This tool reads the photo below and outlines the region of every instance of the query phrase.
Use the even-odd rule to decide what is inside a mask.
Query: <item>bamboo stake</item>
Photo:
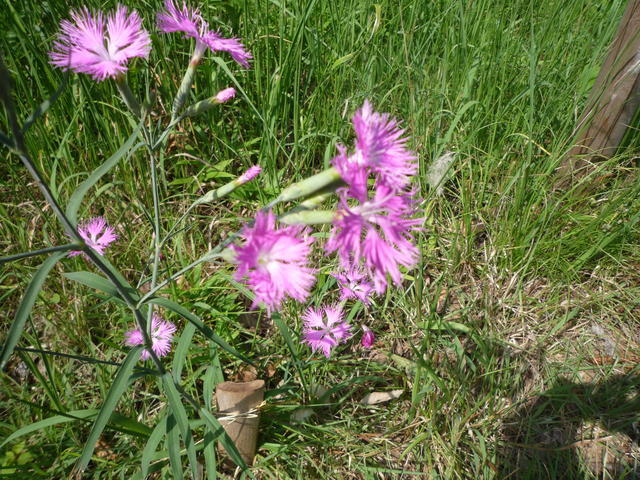
[[[262,403],[264,396],[264,380],[255,380],[250,382],[222,382],[216,386],[216,398],[219,412],[222,416],[219,420],[221,424],[238,449],[242,457],[248,465],[252,465],[255,455],[259,426],[259,411],[257,407]]]

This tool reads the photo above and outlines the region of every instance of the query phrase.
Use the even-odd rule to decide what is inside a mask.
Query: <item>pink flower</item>
[[[363,347],[368,349],[372,347],[375,341],[375,336],[372,330],[370,330],[367,326],[363,325],[362,328],[364,333],[363,334],[361,340],[361,344]]]
[[[106,32],[104,14],[100,11],[93,14],[85,7],[77,11],[70,11],[72,21],[64,20],[60,23],[61,32],[49,53],[51,64],[62,69],[87,74],[97,81],[115,77],[126,72],[129,59],[136,57],[147,57],[152,46],[148,32],[142,26],[142,21],[135,9],[129,15],[126,7],[120,6],[106,17]]]
[[[233,87],[229,87],[218,92],[215,97],[215,101],[218,103],[224,103],[235,97],[236,91]]]
[[[412,218],[414,213],[412,193],[397,194],[384,185],[378,185],[373,199],[363,202],[351,208],[347,203],[346,193],[342,191],[340,195],[339,208],[331,235],[325,246],[328,252],[337,251],[343,268],[347,269],[358,268],[363,264],[374,282],[375,291],[380,294],[386,290],[388,274],[396,284],[401,283],[402,277],[399,266],[410,268],[414,266],[418,257],[418,250],[413,243],[412,232],[420,229],[421,219]]]
[[[242,232],[245,241],[243,246],[234,245],[238,266],[234,276],[239,281],[245,281],[255,295],[253,307],[263,303],[269,315],[273,310],[277,310],[286,296],[302,302],[309,296],[309,292],[315,281],[314,270],[306,266],[313,239],[308,234],[308,230],[300,226],[291,226],[278,229],[275,226],[275,215],[271,212],[258,211],[253,226],[245,226]]]
[[[252,56],[237,38],[224,38],[217,32],[209,30],[209,25],[201,16],[198,9],[189,8],[184,1],[181,8],[178,7],[174,0],[165,0],[164,4],[166,10],[157,14],[157,23],[159,30],[165,33],[182,32],[187,36],[196,39],[196,53],[193,55],[197,58],[201,57],[207,47],[213,51],[225,51],[231,54],[232,58],[241,65],[248,69],[249,61]]]
[[[174,324],[164,320],[158,315],[154,313],[152,317],[151,334],[152,349],[156,356],[161,357],[167,355],[171,349],[171,344],[176,328]],[[144,338],[142,332],[138,329],[134,329],[125,333],[125,344],[131,346],[144,345]],[[141,355],[141,360],[147,360],[150,356],[149,352],[146,348]]]
[[[259,165],[254,165],[242,174],[237,180],[237,184],[242,185],[252,180],[259,175],[262,171],[262,167]]]
[[[98,254],[103,255],[106,248],[119,237],[115,233],[114,228],[110,227],[102,217],[94,217],[94,218],[79,224],[77,228],[79,234],[83,239],[87,246],[95,250]],[[81,251],[72,251],[67,255],[70,257],[84,253]]]
[[[310,307],[303,315],[304,324],[303,335],[303,343],[307,344],[315,351],[321,350],[328,359],[331,353],[331,349],[341,343],[343,343],[351,336],[350,331],[351,327],[343,318],[343,313],[340,306],[327,306],[322,309],[315,309]]]
[[[370,103],[366,99],[363,107],[355,113],[352,119],[356,136],[355,152],[348,156],[344,147],[339,147],[339,154],[331,161],[350,188],[350,195],[362,201],[367,197],[367,180],[369,173],[374,173],[378,184],[383,185],[394,191],[400,191],[406,187],[417,170],[416,155],[406,147],[407,138],[403,136],[404,130],[399,127],[397,121],[388,114],[374,112]]]
[[[368,277],[361,270],[356,267],[352,267],[341,273],[330,274],[337,280],[340,285],[340,300],[342,301],[351,298],[355,298],[361,300],[366,306],[370,301],[368,298],[373,289],[373,285],[367,279]]]

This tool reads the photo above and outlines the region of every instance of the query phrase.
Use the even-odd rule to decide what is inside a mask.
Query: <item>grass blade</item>
[[[203,443],[203,452],[205,463],[205,467],[208,480],[217,480],[217,461],[215,447],[215,439],[211,431],[207,430],[204,436]]]
[[[166,431],[167,435],[166,442],[169,459],[174,479],[178,480],[182,480],[184,476],[180,451],[180,443],[179,432],[175,415],[171,414],[168,417],[166,424]]]
[[[208,326],[206,326],[198,316],[190,312],[180,305],[168,299],[161,297],[156,297],[151,299],[146,302],[158,305],[173,311],[195,325],[198,330],[206,337],[233,356],[253,365],[253,362],[243,355],[238,352],[225,341],[211,330]]]
[[[195,325],[189,322],[185,327],[181,335],[176,347],[172,366],[173,376],[176,382],[179,382],[186,355],[196,329]]]
[[[84,446],[81,454],[74,468],[75,472],[81,472],[85,470],[89,463],[93,454],[96,444],[115,408],[120,398],[129,385],[129,378],[134,368],[140,357],[141,346],[133,348],[128,354],[121,366],[118,370],[115,379],[108,392],[86,442]]]
[[[207,410],[211,410],[212,404],[213,393],[216,385],[224,380],[223,374],[218,355],[218,348],[212,344],[211,349],[211,360],[210,364],[207,368],[203,380],[203,390],[204,402]],[[213,480],[217,479],[217,461],[215,447],[215,438],[209,428],[204,435],[203,444],[203,451],[207,476],[207,480]]]
[[[80,271],[78,272],[71,272],[63,274],[65,277],[88,287],[102,292],[117,300],[123,301],[116,288],[111,281],[104,277],[92,272],[84,271]],[[132,288],[128,286],[129,294],[136,301],[138,297],[137,292]]]
[[[23,427],[15,431],[0,443],[0,448],[14,440],[30,433],[55,425],[82,420],[94,417],[98,413],[98,409],[87,409],[83,410],[70,411],[64,415],[56,415]]]
[[[153,456],[160,442],[167,432],[167,422],[168,416],[164,415],[160,420],[149,437],[142,453],[141,462],[141,474],[142,478],[146,478]]]
[[[121,147],[110,157],[90,174],[88,178],[83,181],[76,189],[71,196],[66,209],[66,215],[73,223],[77,223],[77,214],[80,206],[85,196],[91,187],[92,187],[99,181],[101,177],[108,173],[131,148],[137,137],[141,128],[142,124],[139,124]],[[143,144],[139,143],[133,148],[132,153]]]
[[[3,370],[9,359],[22,334],[27,319],[31,311],[46,277],[55,264],[67,254],[64,252],[59,252],[52,255],[45,260],[33,277],[25,293],[18,309],[3,346],[0,356],[0,370]]]
[[[162,376],[162,381],[167,398],[169,402],[169,407],[172,415],[177,422],[180,433],[183,438],[192,473],[194,479],[198,477],[197,461],[195,448],[192,434],[189,425],[187,413],[182,403],[180,395],[174,383],[173,378],[169,372]]]
[[[213,436],[213,440],[218,439],[225,449],[232,461],[244,471],[248,468],[236,446],[232,440],[224,430],[221,424],[213,414],[207,410],[201,407],[198,411],[200,416],[204,421],[210,432]]]

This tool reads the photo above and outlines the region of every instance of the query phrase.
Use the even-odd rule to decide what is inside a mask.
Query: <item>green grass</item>
[[[639,190],[633,148],[602,164],[577,185],[557,190],[553,173],[572,141],[571,134],[625,7],[623,1],[535,2],[521,0],[336,2],[212,1],[202,8],[202,15],[224,32],[241,36],[255,57],[252,70],[240,72],[229,60],[230,77],[210,56],[199,68],[192,99],[200,99],[234,83],[241,90],[235,103],[185,123],[171,139],[160,170],[164,228],[173,224],[197,196],[258,162],[266,169],[262,178],[212,207],[199,207],[164,252],[161,276],[191,263],[288,184],[326,167],[338,142],[351,142],[350,116],[364,99],[402,119],[420,159],[420,181],[427,221],[420,237],[422,261],[400,288],[377,300],[373,308],[354,312],[354,324],[368,323],[379,339],[371,354],[352,343],[327,362],[300,346],[291,352],[276,325],[262,314],[247,313],[249,302],[226,278],[230,271],[201,265],[165,291],[188,307],[230,344],[254,360],[271,393],[265,406],[255,474],[260,478],[619,478],[639,468],[638,434],[629,426],[638,421],[638,334],[640,330]],[[122,333],[133,324],[128,311],[62,276],[63,272],[89,269],[81,258],[59,263],[52,271],[32,313],[20,346],[75,355],[69,358],[18,350],[0,381],[0,438],[25,425],[65,412],[99,408],[115,376],[116,366],[95,361],[123,362]],[[83,179],[122,145],[133,130],[113,84],[73,75],[57,102],[31,127],[26,138],[31,154],[63,205]],[[57,89],[64,75],[47,64],[47,53],[60,21],[77,2],[0,0],[0,50],[14,79],[17,110],[22,120]],[[118,228],[120,240],[109,258],[133,285],[143,286],[151,271],[152,198],[146,157],[141,149],[105,177],[78,216],[105,214]],[[68,242],[17,158],[4,149],[0,166],[0,254],[4,256]],[[116,411],[137,424],[112,422],[95,453],[87,478],[133,478],[149,434],[167,405],[156,380],[147,375],[125,394]],[[154,34],[150,60],[136,62],[127,77],[140,98],[157,95],[153,120],[165,122],[192,45],[175,35]],[[24,447],[35,458],[24,478],[65,478],[79,456],[92,424],[80,420],[31,432]],[[41,261],[32,257],[0,268],[1,329],[8,329],[27,282]],[[208,401],[205,372],[213,360],[210,345],[197,332],[183,368],[182,381],[201,404]],[[436,196],[425,180],[430,164],[446,150],[458,154],[442,195]],[[403,397],[368,408],[358,402],[367,392],[404,389]],[[246,365],[223,351],[218,356],[227,379],[251,374]],[[336,296],[326,267],[320,276],[312,303]],[[295,336],[299,331],[301,306],[288,305],[281,317]],[[144,15],[148,29],[161,1],[130,1]],[[172,478],[164,440],[159,446],[158,478]],[[301,424],[291,420],[293,410],[309,406],[315,414]],[[318,400],[308,389],[313,384],[334,390]],[[111,9],[115,2],[89,1],[90,5]],[[203,436],[202,424],[193,424],[197,443]],[[0,464],[8,462],[6,449],[0,451]],[[0,115],[0,130],[7,132],[5,117]],[[595,184],[585,197],[581,186]]]

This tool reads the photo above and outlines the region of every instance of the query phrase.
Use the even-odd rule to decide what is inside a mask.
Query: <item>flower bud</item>
[[[364,333],[363,333],[361,341],[361,345],[365,348],[370,349],[373,345],[375,341],[375,336],[372,330],[370,330],[367,326],[363,325],[362,328]]]
[[[230,87],[225,89],[218,92],[214,98],[215,103],[224,103],[230,100],[235,97],[236,91],[233,87]]]

